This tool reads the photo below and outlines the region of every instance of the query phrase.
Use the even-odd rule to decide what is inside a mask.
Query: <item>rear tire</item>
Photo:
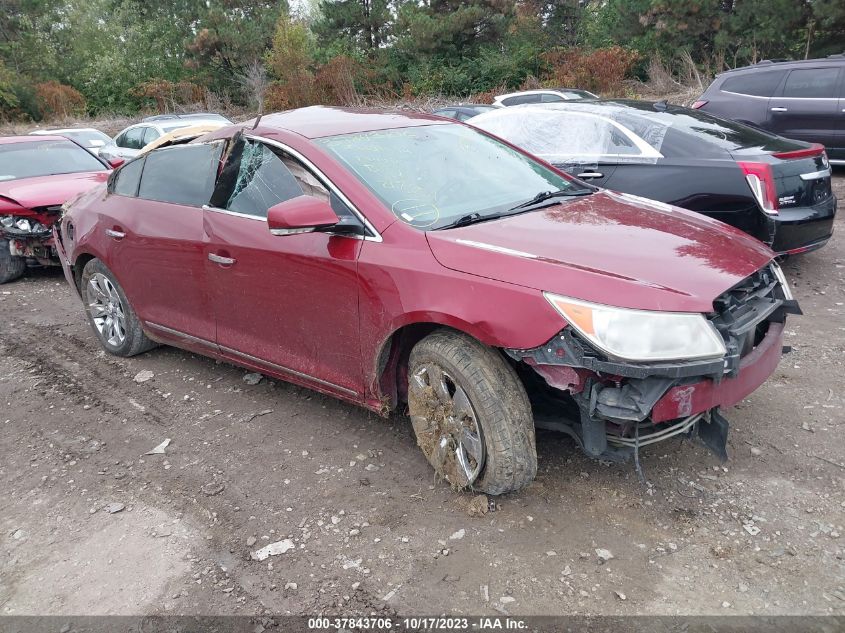
[[[99,259],[92,259],[84,267],[81,279],[81,292],[89,323],[104,349],[111,354],[124,357],[134,356],[154,348],[158,345],[149,339],[142,330],[140,321],[131,306],[122,288],[111,271]]]
[[[26,262],[24,258],[11,255],[10,242],[8,239],[0,239],[0,285],[14,280],[22,276],[26,269]]]
[[[529,485],[536,475],[537,461],[533,415],[526,391],[513,369],[495,350],[464,334],[450,330],[439,330],[420,341],[411,352],[409,362],[409,412],[418,443],[426,457],[438,473],[458,489],[471,489],[495,495],[519,490]]]

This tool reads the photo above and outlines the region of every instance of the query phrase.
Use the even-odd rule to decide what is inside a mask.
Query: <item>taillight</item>
[[[778,202],[773,172],[771,165],[767,163],[749,162],[745,162],[739,161],[737,164],[742,170],[756,200],[764,212],[773,215],[778,215]]]
[[[822,155],[826,158],[825,147],[821,144],[817,143],[813,143],[810,147],[802,149],[782,152],[773,153],[772,156],[781,159],[787,160],[804,158]]]
[[[706,105],[709,102],[706,100],[697,100],[691,105],[692,109],[699,109]]]

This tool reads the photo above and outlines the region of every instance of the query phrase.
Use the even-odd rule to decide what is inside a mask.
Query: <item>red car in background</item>
[[[62,136],[22,136],[0,137],[0,285],[22,276],[28,265],[59,265],[53,242],[52,225],[59,218],[62,204],[83,191],[107,180],[111,167],[78,144]]]
[[[497,494],[525,487],[536,474],[535,425],[570,433],[591,457],[626,459],[645,445],[677,435],[695,435],[724,459],[728,424],[719,412],[750,394],[771,374],[780,359],[786,314],[798,310],[770,249],[736,229],[679,208],[591,187],[486,133],[438,117],[314,107],[273,115],[208,134],[186,145],[158,149],[126,164],[102,184],[70,203],[57,232],[66,278],[82,299],[92,330],[109,353],[130,357],[163,342],[231,362],[383,412],[407,408],[419,445],[434,468],[454,486]]]

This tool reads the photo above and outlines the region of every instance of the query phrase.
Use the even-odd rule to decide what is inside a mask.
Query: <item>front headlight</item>
[[[15,225],[19,230],[27,232],[31,232],[31,225],[28,219],[23,218],[19,218],[15,223]]]
[[[14,225],[15,220],[13,216],[0,216],[0,224],[4,227],[9,228]]]
[[[615,359],[640,362],[705,359],[725,356],[726,350],[723,340],[712,324],[700,313],[673,313],[627,309],[595,304],[548,293],[543,294],[567,322],[597,348]]]

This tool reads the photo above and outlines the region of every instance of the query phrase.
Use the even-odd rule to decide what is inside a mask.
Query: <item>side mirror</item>
[[[127,161],[123,158],[119,157],[115,157],[108,159],[109,165],[114,169],[115,169],[123,165]]]
[[[280,236],[311,232],[338,224],[338,218],[328,201],[321,200],[312,196],[302,195],[269,207],[267,218],[268,225],[271,233]]]

